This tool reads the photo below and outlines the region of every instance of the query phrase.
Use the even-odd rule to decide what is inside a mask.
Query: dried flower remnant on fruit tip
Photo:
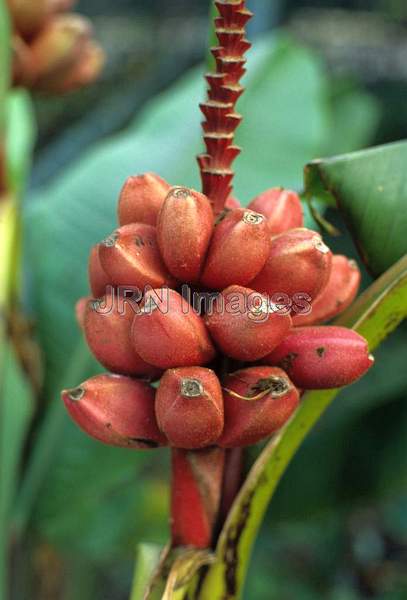
[[[274,376],[265,379],[261,379],[255,384],[251,386],[250,390],[250,394],[254,395],[259,392],[265,392],[269,393],[274,397],[278,397],[284,395],[290,389],[290,385],[287,379],[282,377]]]
[[[204,393],[204,389],[202,384],[199,380],[195,379],[183,379],[181,383],[181,394],[186,397],[192,398],[195,397],[201,397]]]
[[[329,247],[319,238],[315,238],[314,244],[315,248],[323,254],[328,254],[330,251]]]
[[[119,236],[119,232],[115,231],[103,240],[102,239],[101,245],[102,245],[108,248],[113,247],[115,246]]]
[[[233,188],[232,183],[234,176],[232,164],[235,159],[240,153],[240,148],[234,144],[234,134],[242,119],[241,115],[236,112],[236,104],[245,89],[239,83],[245,72],[245,55],[252,45],[246,38],[245,26],[252,16],[251,12],[246,9],[244,0],[241,2],[216,2],[220,15],[215,21],[215,32],[218,39],[219,45],[211,50],[215,59],[216,67],[215,73],[210,73],[205,76],[208,83],[208,100],[200,106],[205,119],[202,125],[204,133],[204,141],[207,151],[198,157],[203,189],[203,193],[211,199],[215,215],[222,211],[228,198],[232,195]]]
[[[257,225],[261,223],[265,220],[265,217],[261,214],[250,211],[245,211],[244,215],[242,220],[247,224],[252,225]]]
[[[66,394],[71,401],[76,402],[81,400],[84,396],[86,392],[86,390],[82,387],[76,387],[78,388],[74,388],[67,390],[63,391],[63,394]]]
[[[168,195],[170,195],[180,199],[184,199],[187,198],[191,195],[189,189],[182,187],[175,187],[170,190]]]

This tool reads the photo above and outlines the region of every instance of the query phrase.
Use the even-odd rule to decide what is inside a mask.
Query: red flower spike
[[[90,436],[108,445],[137,449],[148,449],[166,445],[166,440],[158,428],[155,417],[154,406],[154,389],[146,383],[123,376],[102,374],[91,378],[83,383],[78,388],[62,391],[62,398],[71,417],[80,428]]]
[[[330,250],[324,243],[319,233],[303,228],[288,231],[272,238],[271,251],[263,269],[251,283],[251,287],[257,291],[267,294],[271,297],[276,294],[285,294],[292,300],[297,294],[308,295],[310,301],[314,300],[327,284],[331,270],[332,254]]]
[[[136,376],[144,376],[155,380],[160,376],[161,371],[145,362],[136,352],[131,342],[131,328],[134,316],[139,309],[136,303],[130,300],[119,298],[115,295],[110,296],[106,296],[98,300],[91,299],[87,304],[84,317],[84,329],[87,343],[95,358],[107,369],[115,373]]]
[[[318,324],[331,319],[341,313],[349,307],[357,295],[359,289],[361,278],[361,274],[356,262],[341,255],[334,255],[332,259],[332,267],[330,277],[325,288],[312,304],[312,309],[310,313],[302,315],[298,314],[293,317],[293,322],[295,326],[300,326]]]
[[[247,285],[263,268],[270,253],[271,241],[266,220],[262,215],[246,209],[231,209],[215,228],[201,280],[202,284],[213,289],[223,289],[232,284]]]
[[[223,0],[217,0],[216,5],[221,16],[220,23],[218,23],[219,27],[229,28],[230,29],[239,29],[244,28],[247,23],[253,15],[245,8],[245,0]]]
[[[89,282],[93,297],[100,298],[106,294],[108,286],[111,286],[109,277],[102,267],[99,256],[99,244],[97,244],[92,247],[89,258],[88,268]]]
[[[291,229],[303,227],[304,223],[302,205],[299,196],[293,191],[282,188],[273,188],[264,192],[252,200],[248,206],[248,208],[262,214],[267,217],[270,230],[273,235],[279,234]]]
[[[234,133],[242,118],[235,111],[235,105],[244,90],[239,82],[245,71],[244,67],[245,61],[244,55],[251,45],[245,37],[245,25],[252,15],[245,7],[245,1],[240,2],[216,2],[221,17],[215,19],[216,34],[220,45],[212,50],[216,64],[216,72],[206,76],[209,85],[208,101],[200,107],[206,118],[203,127],[207,152],[198,158],[203,186],[203,191],[212,201],[215,214],[221,213],[232,190],[233,173],[231,166],[240,150],[234,145]],[[228,133],[228,137],[223,136]]]
[[[355,331],[346,328],[333,326],[308,327],[294,328],[274,351],[261,361],[267,364],[278,365],[286,371],[297,386],[304,389],[325,389],[341,387],[351,384],[362,376],[374,364],[374,358],[369,353],[367,341]]]
[[[179,449],[172,449],[171,519],[172,546],[177,547],[191,546],[197,548],[211,548],[214,527],[216,523],[219,509],[224,467],[224,452],[218,448],[209,448],[201,450],[191,451]]]
[[[296,409],[299,403],[299,393],[283,370],[273,367],[250,367],[236,372],[228,376],[223,383],[225,420],[224,432],[218,442],[218,446],[230,448],[242,447],[256,443],[269,436],[283,426]]]
[[[205,196],[195,191],[186,188],[176,187],[170,191],[162,206],[158,217],[157,230],[157,238],[162,257],[171,274],[177,279],[184,282],[198,282],[212,234],[214,219],[211,204]]]
[[[164,179],[153,173],[146,173],[146,174],[128,177],[121,191],[118,206],[118,219],[121,226],[133,223],[143,223],[155,226],[157,222],[158,213],[171,187]]]
[[[238,360],[252,362],[265,356],[281,343],[293,323],[289,315],[280,311],[266,298],[253,290],[239,286],[230,286],[215,300],[211,314],[206,315],[206,323],[210,333],[217,346],[225,355]]]
[[[231,112],[231,103],[227,103],[214,101],[209,101],[205,104],[200,106],[201,111],[207,117],[207,122],[202,124],[203,130],[206,136],[210,137],[212,134],[212,137],[219,136],[220,141],[222,141],[224,135],[229,135],[230,145],[232,145],[233,135],[236,128],[240,125],[242,118],[238,113]],[[207,158],[207,155],[202,155],[197,159],[201,166],[207,164],[201,160]],[[233,179],[233,171],[229,169],[231,176]]]
[[[220,171],[228,171],[228,165],[239,155],[241,151],[239,147],[230,145],[230,140],[231,134],[225,134],[213,136],[213,134],[204,134],[204,139],[207,149],[207,153],[203,156],[201,156],[201,164],[207,169],[213,168]]]
[[[163,369],[185,366],[199,366],[209,363],[215,356],[215,350],[207,332],[203,319],[195,313],[191,306],[174,290],[165,288],[150,291],[146,293],[139,313],[135,315],[132,328],[132,342],[137,353],[147,362]]]
[[[158,247],[155,226],[139,223],[124,226],[118,229],[109,237],[99,244],[99,256],[102,267],[109,277],[113,285],[132,286],[143,290],[145,286],[160,287],[167,285],[174,285],[174,281],[167,269],[161,257]]]
[[[212,370],[200,367],[186,367],[167,370],[161,380],[156,395],[156,415],[159,428],[165,435],[170,445],[174,447],[188,449],[198,449],[214,445],[222,432],[224,421],[222,390],[218,378]]]

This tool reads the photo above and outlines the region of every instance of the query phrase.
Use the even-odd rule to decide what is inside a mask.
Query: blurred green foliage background
[[[24,474],[11,520],[15,533],[11,574],[12,600],[126,600],[139,541],[164,544],[168,534],[168,452],[133,452],[107,448],[84,436],[68,419],[59,400],[59,389],[77,384],[99,370],[83,344],[73,313],[74,301],[87,293],[87,258],[90,247],[115,227],[116,199],[126,176],[151,169],[175,184],[200,186],[195,158],[201,147],[199,102],[204,97],[203,64],[208,33],[208,1],[164,0],[81,0],[77,10],[91,17],[109,60],[99,83],[65,98],[34,98],[38,135],[32,178],[24,201],[25,307],[33,319],[44,362],[44,384],[24,457]],[[407,332],[404,326],[378,351],[376,365],[362,381],[343,391],[294,459],[273,501],[256,547],[244,599],[349,600],[360,598],[407,599]],[[255,43],[249,57],[246,94],[238,105],[245,118],[237,138],[244,151],[236,163],[236,194],[246,204],[258,193],[277,184],[302,189],[302,168],[307,161],[407,137],[407,9],[403,0],[247,1],[256,14],[249,33]],[[335,251],[358,256],[336,212],[327,215],[344,234],[328,241]],[[364,286],[370,282],[369,274],[364,272]]]

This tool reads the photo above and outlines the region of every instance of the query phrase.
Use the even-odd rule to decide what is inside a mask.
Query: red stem
[[[234,134],[242,119],[235,109],[236,104],[244,89],[240,84],[240,80],[245,72],[244,66],[246,62],[244,55],[251,45],[246,38],[245,27],[252,15],[245,7],[245,0],[219,0],[215,2],[220,15],[215,21],[216,33],[220,46],[210,49],[216,60],[216,72],[205,76],[209,85],[207,102],[201,105],[201,110],[206,119],[203,123],[204,139],[206,147],[206,152],[198,157],[202,181],[203,192],[212,200],[215,214],[221,212],[227,199],[233,190],[232,183],[234,175],[232,168],[233,161],[240,154],[240,148],[234,145]]]
[[[244,457],[242,448],[235,448],[226,450],[225,459],[225,464],[222,491],[220,518],[220,524],[223,524],[238,493],[242,484],[243,460]]]
[[[213,541],[213,531],[218,517],[220,505],[225,453],[223,449],[217,448],[209,448],[201,450],[190,450],[172,449],[172,474],[171,517],[172,541],[173,546],[191,546],[199,548],[210,548]]]

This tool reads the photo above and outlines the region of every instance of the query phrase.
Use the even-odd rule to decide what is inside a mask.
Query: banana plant
[[[305,166],[303,198],[311,205],[315,201],[335,208],[340,212],[354,239],[364,263],[376,279],[331,325],[350,328],[363,336],[368,342],[369,351],[373,352],[407,316],[407,244],[404,234],[407,226],[406,215],[403,209],[407,200],[407,177],[402,173],[407,143],[401,142],[332,158],[315,160]],[[175,541],[158,555],[157,551],[146,561],[138,562],[134,577],[139,586],[133,589],[131,600],[154,600],[159,599],[236,600],[242,596],[252,548],[268,506],[286,469],[305,438],[341,390],[335,389],[308,391],[302,397],[300,406],[282,429],[273,435],[253,464],[245,480],[241,485],[224,519],[223,525],[205,552],[200,548],[193,549],[193,543],[181,548]],[[318,222],[332,233],[332,229],[322,216],[316,213]],[[213,190],[209,188],[206,193],[214,195]],[[140,556],[146,555],[140,546]],[[207,62],[213,68],[213,59]]]
[[[74,379],[96,367],[82,341],[59,387],[69,388],[62,394],[69,413],[85,432],[108,444],[131,449],[170,445],[172,457],[172,536],[166,548],[140,545],[130,600],[238,599],[242,596],[252,548],[268,506],[293,455],[340,390],[372,366],[371,354],[407,315],[406,213],[407,180],[402,171],[407,152],[405,142],[308,163],[304,171],[303,197],[322,228],[330,226],[314,207],[334,206],[343,217],[364,262],[376,280],[355,302],[359,272],[348,260],[332,280],[333,257],[318,231],[304,234],[300,195],[277,187],[251,200],[234,197],[232,163],[239,153],[234,135],[242,119],[235,107],[244,90],[240,83],[245,67],[244,55],[250,46],[244,31],[251,16],[243,0],[221,0],[211,3],[212,52],[208,61],[208,99],[202,106],[205,149],[198,159],[203,191],[198,192],[151,175],[128,178],[119,199],[120,229],[104,240],[90,258],[92,296],[102,296],[106,284],[147,283],[156,288],[165,283],[170,287],[169,304],[177,318],[165,324],[148,293],[132,304],[136,317],[114,314],[110,322],[102,314],[99,300],[81,302],[78,313],[90,349],[98,361],[116,376],[97,375],[79,385]],[[2,597],[6,597],[6,541],[11,534],[22,536],[60,433],[63,413],[53,397],[44,424],[44,432],[23,477],[10,528],[8,523],[16,493],[18,462],[32,410],[34,396],[5,335],[1,338],[3,357],[1,444],[0,578]],[[10,92],[10,28],[4,4],[0,4],[1,37],[4,80],[0,84],[2,139],[4,206],[11,208],[2,239],[5,244],[4,307],[7,315],[20,298],[20,202],[30,165],[33,135],[30,101],[25,92]],[[293,367],[293,350],[277,358],[275,353],[292,333],[296,318],[313,319],[307,315],[296,315],[291,303],[282,316],[264,317],[263,294],[270,292],[266,268],[281,275],[280,285],[295,281],[295,259],[281,272],[287,240],[308,265],[303,285],[311,285],[319,320],[306,324],[321,328],[320,322],[330,321],[326,331],[344,336],[347,350],[315,371],[314,366]],[[246,321],[233,314],[219,320],[205,315],[188,315],[188,327],[179,329],[183,304],[178,304],[179,281],[196,284],[222,297],[229,286],[255,292],[262,302],[249,308],[250,316],[259,320],[246,336]],[[242,482],[242,455],[248,445],[267,438],[267,442]],[[310,347],[320,360],[327,356],[326,345],[338,351],[338,338]],[[256,181],[256,168],[267,170],[265,157],[257,156],[245,187]],[[158,388],[143,381],[153,371],[163,374]],[[134,265],[144,252],[142,278],[136,279]],[[257,354],[260,338],[267,344],[267,354]],[[262,322],[274,322],[271,335]],[[267,406],[256,422],[256,408]],[[241,380],[242,369],[255,379]],[[256,82],[259,90],[264,82],[260,76]],[[133,380],[141,373],[143,382]]]

